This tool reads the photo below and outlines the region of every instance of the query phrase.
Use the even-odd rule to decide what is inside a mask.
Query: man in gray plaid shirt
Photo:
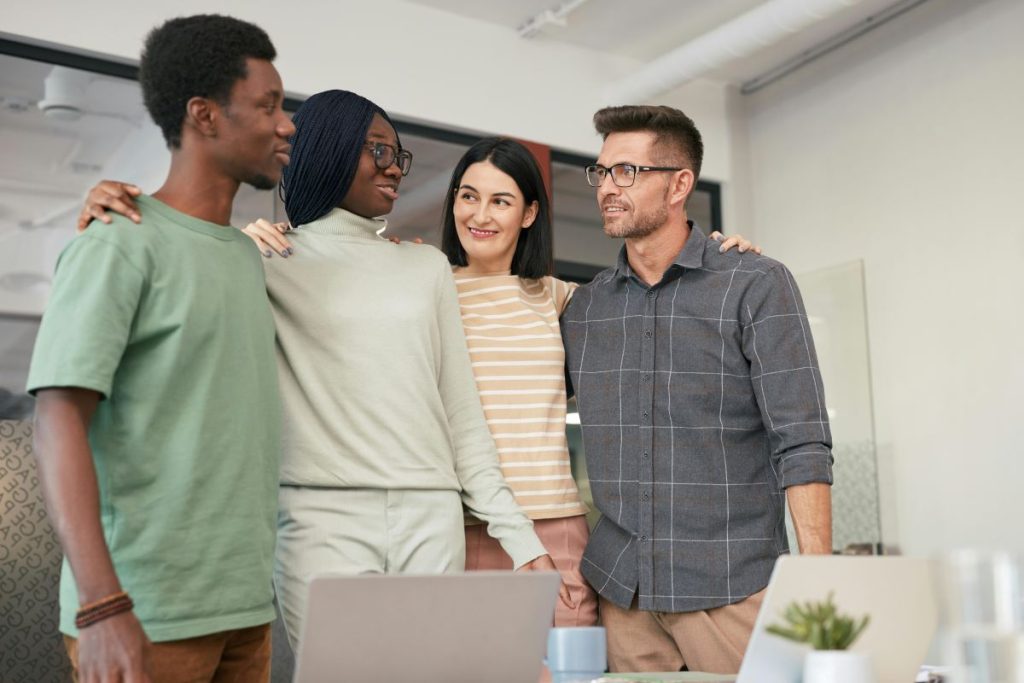
[[[587,180],[595,188],[607,236],[626,238],[617,264],[577,290],[562,318],[568,375],[577,396],[593,499],[601,514],[582,560],[582,572],[599,593],[602,619],[607,629],[609,662],[613,671],[699,670],[722,673],[738,671],[774,561],[789,549],[783,513],[788,500],[801,553],[831,553],[831,440],[820,373],[803,304],[791,273],[777,261],[751,253],[723,252],[687,218],[686,203],[699,175],[703,149],[699,131],[685,114],[669,107],[631,106],[602,109],[593,118],[604,142],[597,164],[587,167]]]

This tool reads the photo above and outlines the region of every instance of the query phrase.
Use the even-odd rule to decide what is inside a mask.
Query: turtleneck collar
[[[385,239],[377,234],[388,226],[385,218],[366,218],[340,208],[335,208],[326,215],[312,222],[299,227],[298,231],[327,235],[346,236],[374,240],[380,240]]]

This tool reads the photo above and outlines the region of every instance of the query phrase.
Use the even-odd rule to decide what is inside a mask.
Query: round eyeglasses
[[[413,157],[412,153],[406,150],[397,148],[387,143],[379,142],[367,141],[364,146],[372,152],[373,157],[376,168],[383,170],[396,163],[403,177],[407,175],[411,168]]]
[[[593,187],[600,187],[606,176],[610,175],[613,183],[619,187],[629,187],[634,184],[637,173],[657,171],[679,171],[684,169],[677,167],[643,166],[627,163],[621,163],[608,167],[598,164],[587,166],[585,170],[588,184]]]

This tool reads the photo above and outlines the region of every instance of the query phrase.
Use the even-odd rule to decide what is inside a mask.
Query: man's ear
[[[687,199],[694,189],[696,180],[691,169],[684,169],[675,173],[669,189],[669,200],[671,204],[676,204],[685,205]]]
[[[219,105],[207,98],[197,96],[190,99],[186,105],[186,113],[184,125],[191,127],[204,137],[217,137],[217,126],[221,111]]]
[[[527,229],[531,227],[535,221],[539,211],[539,202],[535,200],[529,205],[524,213],[521,229]]]

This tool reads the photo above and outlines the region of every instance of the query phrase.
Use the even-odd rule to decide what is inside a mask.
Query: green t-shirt
[[[191,218],[146,195],[137,199],[143,218],[141,226],[115,216],[112,225],[95,224],[69,244],[59,259],[52,293],[35,345],[28,385],[30,392],[49,387],[82,387],[103,394],[88,434],[99,482],[102,524],[118,576],[135,603],[135,612],[152,641],[174,640],[270,622],[274,618],[271,583],[279,474],[281,413],[276,374],[273,321],[266,294],[261,258],[252,241],[238,230]],[[74,617],[79,604],[71,570],[65,560],[61,583],[61,631],[75,636]]]

